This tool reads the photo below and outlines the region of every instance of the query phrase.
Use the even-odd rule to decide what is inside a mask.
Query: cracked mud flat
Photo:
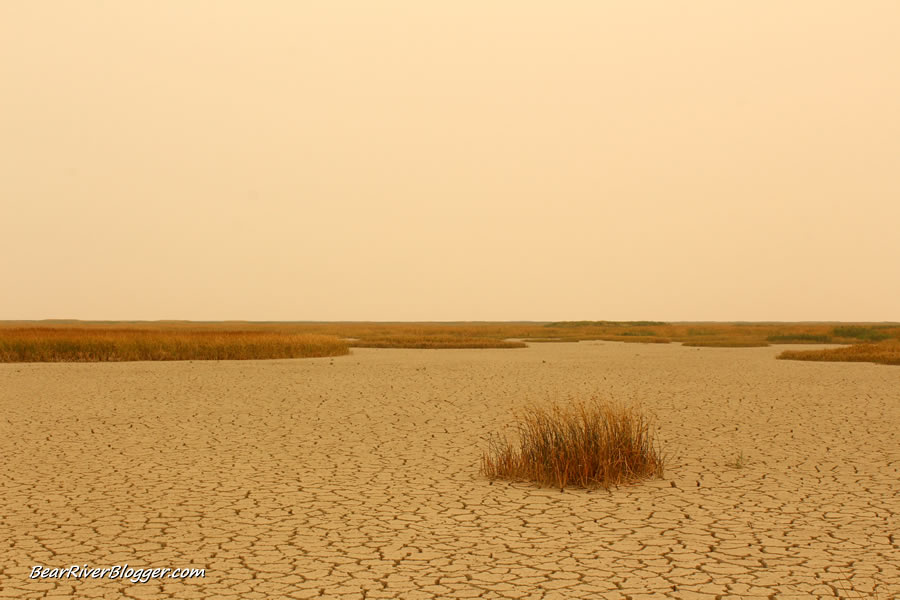
[[[0,365],[0,598],[634,598],[745,598],[900,597],[900,368],[866,364],[775,361],[780,348],[728,349],[584,342],[577,344],[536,344],[522,350],[354,350],[350,356],[331,359],[223,362]],[[672,456],[665,479],[607,492],[559,491],[498,482],[491,486],[476,472],[484,436],[511,422],[510,411],[526,402],[595,395],[641,402],[659,421],[661,436]],[[206,578],[180,581],[29,580],[31,565],[103,567],[127,562],[132,566],[206,567]],[[746,467],[728,467],[742,451]]]

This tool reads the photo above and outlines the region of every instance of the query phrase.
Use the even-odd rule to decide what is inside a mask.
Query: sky
[[[0,14],[0,319],[389,320],[900,320],[900,2],[818,0],[733,2],[460,0],[453,2],[396,1],[182,0],[3,0]]]

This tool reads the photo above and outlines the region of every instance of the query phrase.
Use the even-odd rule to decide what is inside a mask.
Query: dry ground
[[[358,350],[339,358],[221,362],[58,364],[0,364],[0,598],[605,598],[794,598],[900,596],[900,368],[867,364],[776,361],[782,347],[738,349],[585,342],[535,345],[519,350]],[[640,400],[657,419],[672,457],[665,479],[607,492],[558,491],[484,480],[477,473],[484,435],[512,422],[510,411],[526,402],[597,394],[623,400]],[[206,579],[140,584],[103,580],[49,582],[28,580],[32,565],[125,564],[136,566],[206,567]]]

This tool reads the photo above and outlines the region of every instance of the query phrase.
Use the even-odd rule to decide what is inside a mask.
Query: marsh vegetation
[[[188,321],[118,322],[42,321],[38,322],[0,322],[0,362],[217,359],[296,358],[347,354],[352,347],[440,349],[463,348],[523,348],[529,343],[579,342],[592,340],[652,344],[680,343],[698,347],[759,347],[774,344],[851,344],[850,349],[789,351],[781,354],[780,359],[872,361],[897,364],[897,345],[900,341],[900,324],[722,323],[667,323],[656,321],[584,321],[541,323],[526,322],[378,323],[356,322],[192,322]]]

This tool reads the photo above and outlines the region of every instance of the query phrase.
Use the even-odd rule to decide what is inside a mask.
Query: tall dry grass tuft
[[[253,332],[202,330],[195,331],[171,330],[47,328],[22,328],[18,329],[0,329],[0,362],[94,362],[117,361],[205,360],[273,359],[336,356],[348,354],[349,348],[346,342],[334,336],[257,331]]]
[[[638,409],[618,404],[595,401],[578,402],[570,406],[552,405],[548,408],[530,407],[517,419],[518,439],[516,444],[503,437],[489,439],[489,449],[481,456],[481,473],[491,479],[503,479],[534,482],[549,487],[607,488],[651,477],[662,477],[664,469],[664,458],[654,435],[650,420]]]

